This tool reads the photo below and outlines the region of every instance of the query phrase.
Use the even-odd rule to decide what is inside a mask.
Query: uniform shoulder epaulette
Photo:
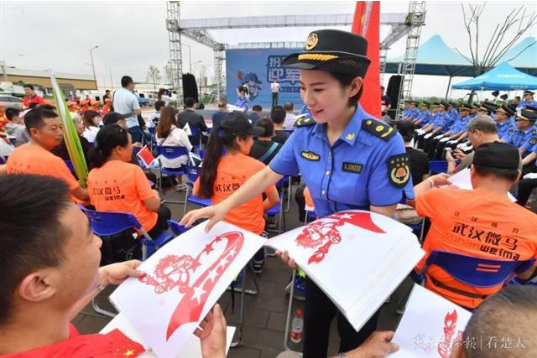
[[[304,117],[302,118],[301,118],[297,121],[296,122],[296,127],[301,127],[308,126],[312,125],[316,123],[312,118],[308,118]]]
[[[362,129],[366,131],[375,136],[387,141],[396,134],[396,130],[390,126],[382,122],[375,119],[367,119],[362,122]]]

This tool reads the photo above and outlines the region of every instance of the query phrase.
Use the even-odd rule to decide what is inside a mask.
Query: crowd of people
[[[161,201],[161,193],[152,189],[158,180],[153,172],[139,163],[134,152],[145,144],[186,148],[186,155],[172,159],[161,157],[161,168],[177,169],[190,162],[190,153],[204,145],[205,151],[200,174],[192,189],[195,195],[212,200],[212,206],[188,212],[180,220],[186,227],[208,218],[207,231],[222,219],[261,236],[266,236],[267,222],[264,212],[281,201],[276,185],[285,177],[300,177],[311,196],[317,217],[321,218],[343,210],[362,209],[393,217],[399,204],[407,203],[431,223],[422,246],[427,254],[414,270],[420,272],[432,251],[441,250],[479,258],[524,262],[537,259],[537,216],[524,206],[536,184],[537,128],[537,111],[532,91],[524,92],[524,101],[499,105],[489,102],[477,104],[409,100],[403,118],[392,126],[367,114],[360,104],[368,67],[367,42],[363,37],[338,30],[321,30],[311,33],[302,52],[286,56],[283,66],[300,70],[300,91],[304,105],[297,117],[292,104],[277,105],[279,95],[273,95],[273,106],[266,116],[259,104],[251,107],[244,86],[237,88],[239,111],[228,111],[226,101],[221,98],[209,129],[193,98],[186,98],[183,112],[159,99],[151,116],[144,120],[134,89],[134,81],[128,75],[121,79],[122,88],[104,97],[102,105],[89,99],[67,103],[88,164],[87,188],[82,186],[68,166],[69,157],[56,108],[29,92],[22,111],[6,110],[3,142],[12,149],[1,157],[8,159],[0,168],[0,243],[3,248],[0,257],[0,355],[11,357],[37,356],[62,349],[76,357],[81,352],[104,355],[117,349],[107,335],[80,336],[69,321],[109,284],[119,284],[129,276],[140,277],[139,260],[126,260],[103,266],[100,241],[77,204],[99,211],[132,213],[152,238],[167,230],[172,211]],[[534,330],[536,288],[521,285],[535,278],[535,266],[517,274],[520,285],[479,288],[457,280],[434,265],[425,272],[427,289],[469,310],[475,310],[464,336],[468,338],[522,335],[529,336],[526,350],[517,352],[517,357],[533,357],[537,352]],[[391,332],[377,332],[378,310],[358,332],[312,279],[306,277],[303,355],[308,358],[327,358],[331,322],[337,315],[340,340],[339,357],[383,357],[398,349]],[[204,357],[225,357],[225,317],[217,304],[196,331]],[[461,343],[454,357],[494,357],[503,354],[492,348],[473,349]],[[450,175],[469,167],[473,191],[450,187]],[[430,176],[428,164],[432,160],[447,160],[448,172]],[[255,274],[263,273],[265,253],[262,249],[252,258]],[[299,268],[286,251],[276,253],[292,269]],[[181,176],[172,177],[176,190],[185,190]],[[519,206],[508,197],[509,191],[517,194]],[[392,105],[383,97],[385,109]]]

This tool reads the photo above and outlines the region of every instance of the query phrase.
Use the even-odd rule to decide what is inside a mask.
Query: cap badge
[[[318,43],[318,38],[317,34],[313,33],[311,34],[310,34],[307,40],[305,45],[305,49],[309,51],[316,47]]]

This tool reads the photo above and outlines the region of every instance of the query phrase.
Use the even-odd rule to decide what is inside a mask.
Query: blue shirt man
[[[353,209],[369,210],[370,206],[388,206],[396,204],[405,198],[414,198],[413,188],[409,165],[409,159],[401,136],[391,127],[369,115],[358,105],[354,115],[338,140],[331,147],[327,137],[325,124],[316,124],[313,119],[303,118],[297,121],[297,129],[269,165],[273,171],[283,175],[296,175],[300,173],[309,189],[315,205],[316,214],[322,217],[338,211]]]
[[[453,125],[450,129],[450,135],[453,136],[467,131],[467,126],[470,120],[470,116],[469,115],[465,115],[462,117],[458,117],[454,124]],[[462,112],[466,114],[468,112]]]
[[[429,110],[430,103],[424,101],[422,104],[422,109],[420,113],[416,119],[416,124],[420,124],[422,127],[428,124],[433,120],[433,116]]]
[[[528,110],[522,109],[520,114],[517,117],[517,130],[510,136],[505,138],[504,141],[509,144],[513,145],[518,148],[522,150],[523,158],[527,155],[534,145],[537,144],[537,129],[534,125],[537,119],[537,113]]]
[[[512,120],[513,116],[516,112],[514,108],[506,104],[505,104],[496,111],[494,118],[495,119],[499,138],[502,139],[514,133],[516,129],[516,125],[513,124]]]

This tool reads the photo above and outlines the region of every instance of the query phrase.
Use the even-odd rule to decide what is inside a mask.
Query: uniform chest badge
[[[409,158],[407,154],[402,154],[393,156],[388,159],[389,179],[394,186],[398,188],[402,188],[408,183],[410,179],[410,175]]]
[[[301,154],[302,157],[308,160],[313,161],[319,161],[321,156],[313,152],[309,151],[302,151]]]
[[[358,174],[362,173],[363,165],[358,163],[343,162],[342,169],[345,173],[346,172]]]

